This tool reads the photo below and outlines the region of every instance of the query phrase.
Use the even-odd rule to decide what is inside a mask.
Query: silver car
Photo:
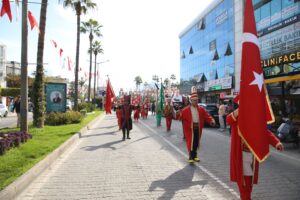
[[[8,113],[7,105],[6,107],[4,104],[0,103],[0,117],[7,117]]]

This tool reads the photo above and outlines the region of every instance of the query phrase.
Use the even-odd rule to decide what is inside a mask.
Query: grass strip
[[[44,126],[44,128],[35,128],[31,126],[29,128],[29,133],[32,134],[33,138],[28,140],[26,143],[22,144],[18,147],[15,147],[6,152],[4,155],[0,156],[0,190],[2,190],[31,168],[50,153],[60,146],[64,142],[94,119],[100,114],[100,111],[96,111],[93,113],[88,115],[83,119],[81,123],[77,124],[72,124],[56,126]],[[11,128],[9,129],[2,129],[1,132],[15,132],[20,130],[16,128]]]

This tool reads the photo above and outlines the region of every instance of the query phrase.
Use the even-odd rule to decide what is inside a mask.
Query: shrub
[[[91,112],[95,110],[96,106],[94,104],[90,103],[83,102],[82,104],[81,102],[78,106],[79,110],[84,110],[84,108],[87,112]]]
[[[46,115],[45,125],[58,125],[69,124],[80,123],[82,119],[82,117],[80,113],[75,111],[69,111],[65,113],[57,113],[53,112]]]
[[[27,140],[32,138],[32,135],[26,132],[8,132],[4,133],[0,132],[0,155],[2,155],[8,150],[11,148],[19,146],[22,143],[26,142]]]

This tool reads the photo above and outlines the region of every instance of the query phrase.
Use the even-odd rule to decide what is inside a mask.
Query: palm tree
[[[90,50],[91,48],[92,50],[92,42],[94,37],[93,33],[94,34],[99,37],[102,36],[100,32],[100,27],[101,29],[102,25],[99,25],[98,21],[92,19],[88,19],[90,20],[86,22],[82,22],[82,26],[80,28],[80,32],[85,33],[89,33]],[[90,55],[90,62],[89,77],[88,94],[88,102],[90,102],[91,85],[91,81],[92,63],[92,57],[93,51],[89,51]]]
[[[44,115],[45,107],[44,86],[44,69],[43,64],[44,46],[44,42],[46,27],[46,19],[48,0],[42,0],[42,3],[40,13],[40,22],[39,26],[40,30],[40,33],[38,37],[37,61],[36,71],[33,91],[33,126],[37,127],[38,128],[43,128],[44,126]]]
[[[92,46],[92,52],[93,52],[95,57],[94,64],[94,101],[95,103],[96,95],[96,78],[98,74],[96,76],[96,68],[97,60],[97,56],[99,53],[103,54],[104,52],[102,48],[101,42],[99,41],[95,41]]]
[[[136,91],[138,89],[139,85],[143,82],[141,77],[140,76],[136,76],[134,80],[136,84]]]
[[[74,107],[75,111],[78,111],[78,75],[79,63],[79,59],[80,39],[80,17],[82,13],[85,14],[91,9],[94,9],[98,6],[91,0],[63,0],[63,5],[65,8],[70,7],[74,10],[76,11],[77,19],[77,35],[76,50],[76,54],[75,73],[75,86],[74,103]]]
[[[165,87],[169,87],[170,81],[167,77],[164,81],[164,84],[167,86]]]

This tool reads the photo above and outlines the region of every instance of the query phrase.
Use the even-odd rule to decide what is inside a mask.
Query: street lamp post
[[[94,75],[94,94],[93,103],[97,102],[96,101],[96,76],[97,78],[97,89],[98,87],[98,77],[96,75],[96,70],[95,68]],[[99,66],[99,64],[102,64],[110,61],[111,60],[106,60],[101,62],[95,63]],[[99,67],[98,68],[99,71]]]

